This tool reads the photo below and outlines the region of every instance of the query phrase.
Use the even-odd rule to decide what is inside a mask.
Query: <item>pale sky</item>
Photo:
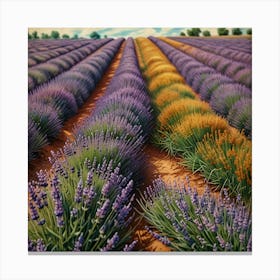
[[[41,35],[41,33],[45,33],[50,34],[53,29],[57,31],[61,34],[67,34],[71,37],[76,34],[80,37],[88,38],[90,33],[94,31],[98,32],[102,38],[106,35],[113,38],[120,37],[137,37],[141,36],[145,37],[152,36],[179,36],[181,31],[186,33],[186,30],[192,27],[176,28],[156,28],[158,27],[152,28],[57,28],[53,27],[51,28],[29,28],[29,33],[31,33],[35,30],[38,31],[38,35]],[[201,28],[201,31],[208,30],[211,32],[211,35],[217,35],[217,28]],[[248,28],[240,28],[244,31]],[[231,35],[231,28],[227,28],[229,29]]]

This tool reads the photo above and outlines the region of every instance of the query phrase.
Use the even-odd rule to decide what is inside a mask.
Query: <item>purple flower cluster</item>
[[[77,175],[78,171],[74,170],[70,177],[65,178],[59,173],[64,172],[64,166],[57,168],[54,174],[49,174],[44,171],[37,172],[38,181],[33,181],[29,183],[28,191],[29,195],[29,223],[33,224],[29,228],[29,233],[32,238],[29,242],[29,251],[37,251],[35,240],[42,239],[44,243],[51,250],[72,250],[76,251],[85,250],[100,250],[102,247],[104,251],[113,250],[117,248],[122,249],[128,237],[123,238],[123,233],[127,235],[127,228],[130,224],[132,215],[128,216],[132,210],[131,204],[134,198],[133,191],[133,181],[120,174],[120,166],[112,170],[112,161],[108,162],[105,159],[101,164],[96,161],[90,162],[88,160],[84,162],[85,169],[89,169],[83,179]],[[64,241],[64,247],[57,248],[58,240],[56,238],[59,234]],[[74,178],[80,178],[77,185],[73,188],[73,182]],[[76,231],[67,231],[74,223]],[[45,233],[50,232],[49,236],[41,233],[40,228],[44,229]],[[100,187],[100,180],[104,181],[103,187]],[[50,181],[50,193],[48,190],[48,181]],[[91,231],[93,227],[95,230]],[[102,236],[100,240],[98,238]]]
[[[182,74],[188,84],[192,87],[199,93],[202,100],[209,102],[213,110],[217,113],[227,118],[231,109],[237,101],[244,97],[247,98],[247,104],[252,103],[251,96],[251,91],[248,87],[251,82],[251,68],[245,68],[237,62],[233,62],[218,56],[205,56],[206,61],[199,61],[155,37],[149,37],[167,56],[173,64],[177,67],[178,71]],[[231,125],[241,130],[246,130],[245,126],[240,123],[236,126],[236,122],[230,122]],[[248,115],[247,122],[251,122],[251,116]],[[247,131],[247,135],[251,135],[251,131]],[[246,86],[241,84],[245,81]],[[247,128],[252,126],[247,124]],[[241,112],[237,112],[237,114],[242,114]]]
[[[29,119],[35,123],[42,136],[49,140],[56,136],[60,130],[63,121],[76,114],[79,106],[81,106],[93,91],[97,83],[102,76],[108,66],[122,43],[123,39],[119,39],[108,42],[108,39],[103,39],[91,45],[92,51],[88,52],[80,50],[77,51],[84,53],[84,56],[78,56],[77,58],[76,65],[69,70],[59,75],[48,83],[37,88],[29,97]],[[30,128],[30,141],[29,145],[33,148],[33,141],[36,149],[30,151],[32,156],[30,158],[34,157],[36,152],[39,150],[38,145],[32,134],[34,129]],[[96,50],[103,45],[100,51],[89,55],[89,54]],[[84,58],[86,55],[90,56],[78,63],[77,62]],[[66,55],[70,56],[70,53]],[[38,67],[43,65],[42,63]]]
[[[146,194],[146,198],[141,204],[145,216],[152,227],[158,232],[155,236],[164,243],[167,240],[162,240],[161,236],[165,236],[169,242],[168,244],[176,250],[205,251],[251,251],[252,244],[251,233],[252,224],[251,213],[243,203],[239,196],[235,201],[230,198],[226,190],[222,191],[218,199],[211,196],[208,186],[203,195],[198,195],[196,191],[188,186],[187,189],[183,183],[170,185],[165,183],[159,178],[154,181],[152,186],[148,187]]]

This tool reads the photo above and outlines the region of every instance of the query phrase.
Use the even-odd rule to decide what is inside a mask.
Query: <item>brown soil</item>
[[[204,177],[198,173],[194,173],[190,170],[185,167],[181,165],[181,159],[167,155],[166,153],[162,151],[158,148],[150,144],[149,144],[144,148],[144,152],[147,159],[144,176],[145,180],[142,190],[139,191],[143,193],[146,187],[152,184],[152,181],[160,176],[166,183],[171,182],[177,181],[181,181],[185,182],[185,186],[187,187],[186,177],[189,177],[190,187],[197,189],[198,194],[204,194],[205,186],[208,185],[215,197],[219,193],[214,191],[215,186],[214,185],[206,184]],[[158,240],[152,237],[143,227],[148,223],[143,219],[137,226],[134,235],[134,240],[138,241],[137,245],[135,249],[143,251],[149,251],[166,252],[171,251],[171,248],[165,245]],[[140,196],[138,194],[138,199]]]
[[[119,50],[108,68],[92,93],[86,102],[82,106],[78,111],[76,115],[69,119],[65,122],[62,129],[57,137],[53,142],[48,145],[44,146],[40,152],[39,157],[33,160],[29,163],[28,172],[28,180],[30,181],[36,179],[36,172],[43,170],[48,170],[52,167],[48,159],[51,151],[56,151],[63,147],[67,138],[74,141],[74,134],[73,134],[75,126],[81,125],[90,114],[95,107],[96,102],[104,93],[114,74],[114,73],[118,66],[122,55],[125,44],[124,41]]]

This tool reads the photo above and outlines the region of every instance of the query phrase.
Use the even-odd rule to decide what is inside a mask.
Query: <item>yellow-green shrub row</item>
[[[157,122],[156,141],[162,147],[172,154],[178,154],[182,156],[185,164],[195,170],[199,170],[211,181],[221,186],[227,186],[235,193],[239,193],[247,199],[251,199],[251,142],[241,133],[237,130],[229,126],[227,121],[213,112],[208,103],[201,101],[193,90],[185,83],[184,79],[157,46],[152,43],[149,39],[143,38],[136,38],[136,47],[139,63],[142,73],[146,80],[149,91],[154,105],[158,111]]]

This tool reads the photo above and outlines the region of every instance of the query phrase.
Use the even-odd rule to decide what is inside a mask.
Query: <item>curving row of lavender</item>
[[[37,52],[42,52],[52,50],[59,48],[63,46],[68,46],[74,43],[72,39],[58,39],[60,40],[54,39],[41,39],[39,40],[28,40],[28,52],[29,54]],[[89,39],[80,39],[79,42],[82,42],[89,41]]]
[[[131,204],[134,198],[133,181],[141,178],[139,172],[143,166],[142,159],[142,149],[151,127],[152,119],[151,106],[143,79],[140,72],[135,52],[133,40],[129,38],[126,43],[123,55],[118,68],[103,96],[98,102],[92,114],[83,125],[76,130],[76,141],[65,143],[62,153],[52,153],[51,160],[55,174],[52,178],[42,171],[38,175],[38,182],[29,182],[29,195],[30,199],[29,212],[29,240],[28,247],[30,251],[102,251],[121,250],[128,251],[133,249],[135,241],[130,244],[125,244],[131,237],[130,223],[133,217]],[[47,200],[46,186],[51,189],[47,206],[42,202]],[[37,187],[41,190],[34,194]]]
[[[226,118],[232,126],[240,130],[244,130],[244,132],[250,139],[252,128],[252,106],[251,91],[246,87],[223,75],[209,66],[207,66],[164,42],[154,37],[149,37],[163,52],[174,65],[185,79],[187,84],[189,84],[196,92],[200,94],[200,98],[205,101],[209,102],[213,110],[218,114]]]
[[[207,42],[216,46],[219,46],[224,47],[231,50],[235,50],[248,53],[251,54],[252,52],[252,41],[251,39],[247,39],[241,38],[243,39],[233,38],[190,38],[199,41],[203,41],[207,40]]]
[[[91,55],[67,71],[58,76],[46,84],[40,87],[29,96],[28,105],[28,130],[29,160],[33,159],[42,146],[45,145],[58,135],[64,121],[77,113],[78,108],[87,100],[116,54],[124,39],[120,38],[112,41],[107,44],[99,51]]]
[[[222,56],[226,58],[231,59],[234,61],[240,62],[249,65],[253,64],[252,63],[252,57],[251,53],[247,53],[245,47],[244,49],[240,48],[240,50],[234,50],[216,43],[212,41],[213,42],[209,42],[209,40],[204,40],[192,38],[186,38],[170,37],[170,39],[180,42],[185,43],[190,45],[215,54]]]
[[[70,52],[71,51],[75,50],[91,43],[93,42],[91,41],[83,42],[77,41],[79,42],[72,42],[72,44],[63,45],[60,47],[50,50],[42,51],[28,54],[28,67],[31,67],[47,61],[51,59],[62,55]]]
[[[231,78],[237,82],[242,84],[251,89],[252,83],[252,71],[251,67],[247,64],[239,62],[234,61],[231,59],[226,58],[220,55],[214,54],[210,52],[197,48],[188,53],[191,56],[197,60],[225,75]]]
[[[78,63],[82,60],[92,55],[100,48],[112,40],[113,39],[101,39],[94,41],[90,44],[83,46],[68,53],[62,55],[58,57],[53,58],[45,62],[38,65],[33,66],[28,69],[28,88],[29,94],[33,94],[33,91],[41,85],[49,81],[58,75],[68,70]]]

